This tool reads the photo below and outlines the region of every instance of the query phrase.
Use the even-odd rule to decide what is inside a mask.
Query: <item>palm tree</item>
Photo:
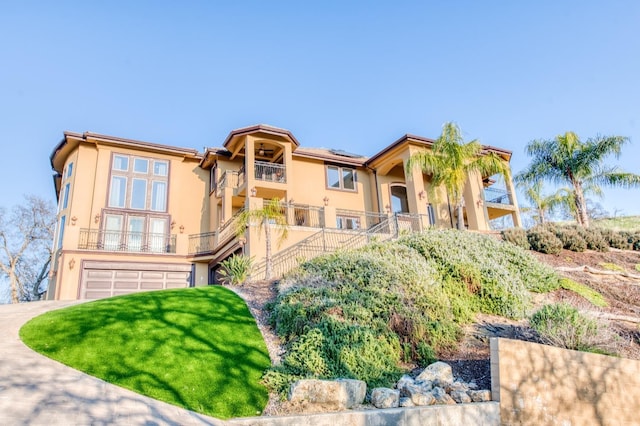
[[[272,252],[271,231],[272,225],[277,225],[276,229],[279,234],[278,245],[288,237],[288,227],[287,218],[283,210],[279,198],[273,198],[263,205],[262,209],[252,210],[244,210],[238,217],[236,224],[236,235],[240,236],[244,235],[246,228],[256,222],[260,231],[264,230],[266,247],[265,254],[265,279],[271,279],[272,271]]]
[[[484,176],[499,174],[509,180],[510,172],[507,163],[495,153],[485,151],[483,146],[476,140],[464,143],[460,129],[455,123],[449,122],[444,124],[442,132],[432,146],[431,150],[415,153],[409,158],[405,166],[408,176],[414,167],[419,167],[423,173],[431,175],[431,181],[430,192],[435,196],[435,188],[444,186],[450,203],[454,206],[457,212],[457,229],[464,229],[464,214],[463,210],[464,204],[463,192],[468,175],[473,172],[477,172]]]
[[[567,132],[550,140],[536,140],[529,142],[526,148],[527,154],[533,158],[531,164],[516,177],[516,181],[535,181],[541,179],[547,179],[557,184],[569,184],[572,190],[576,216],[579,224],[585,227],[589,227],[589,220],[585,195],[585,186],[599,189],[601,185],[625,188],[640,186],[640,176],[622,171],[614,167],[607,167],[604,163],[604,159],[612,154],[618,159],[622,146],[630,140],[626,137],[616,136],[598,137],[582,142],[574,132]]]
[[[563,188],[550,195],[544,195],[542,192],[543,182],[539,180],[530,184],[527,182],[518,182],[518,186],[522,191],[530,206],[521,208],[521,211],[526,212],[534,211],[533,220],[539,224],[544,224],[547,220],[547,214],[553,214],[557,209],[566,207],[570,211],[570,201],[567,197],[566,188]]]

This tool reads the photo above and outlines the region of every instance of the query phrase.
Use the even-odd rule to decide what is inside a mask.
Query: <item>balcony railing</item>
[[[110,251],[119,252],[137,252],[160,253],[176,253],[176,235],[163,234],[159,233],[150,233],[130,232],[81,229],[80,234],[78,249]]]
[[[198,234],[189,235],[189,246],[188,251],[189,255],[200,255],[213,253],[216,249],[229,240],[235,235],[237,221],[243,210],[240,210],[217,231]]]
[[[283,212],[287,219],[287,224],[290,226],[297,226],[317,228],[322,228],[325,226],[324,213],[324,209],[321,207],[299,204],[283,204]]]
[[[255,179],[264,181],[268,181],[282,183],[286,183],[286,169],[283,164],[279,164],[259,161],[255,161],[254,166],[255,175]]]
[[[340,209],[336,209],[336,216],[339,223],[343,219],[351,219],[354,221],[347,221],[347,228],[352,229],[348,226],[359,229],[363,228],[368,229],[380,223],[386,219],[388,215],[381,213]]]
[[[495,188],[489,187],[484,189],[485,202],[487,203],[509,205],[513,205],[511,194],[505,189]]]
[[[216,185],[216,196],[221,198],[224,188],[237,188],[239,185],[239,177],[240,171],[232,171],[228,170],[223,172],[218,181]]]

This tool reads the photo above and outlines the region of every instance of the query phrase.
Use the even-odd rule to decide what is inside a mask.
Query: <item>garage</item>
[[[99,299],[114,296],[134,293],[144,291],[189,287],[191,279],[191,264],[169,264],[130,262],[118,262],[86,261],[83,262],[79,295],[79,299]]]

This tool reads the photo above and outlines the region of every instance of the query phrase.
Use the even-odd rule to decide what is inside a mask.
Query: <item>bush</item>
[[[634,232],[624,231],[620,233],[620,234],[627,239],[628,244],[630,249],[637,251],[640,251],[640,232]]]
[[[598,228],[585,228],[581,226],[575,225],[572,228],[586,241],[587,249],[601,252],[605,252],[609,250],[609,245],[602,235]]]
[[[627,238],[622,233],[609,229],[601,229],[600,231],[610,247],[618,249],[627,250],[631,248]]]
[[[526,230],[519,228],[511,228],[502,231],[503,240],[520,247],[526,250],[530,250],[530,245],[527,238]]]
[[[238,285],[244,283],[251,272],[253,262],[253,258],[245,256],[240,256],[235,254],[221,262],[221,267],[218,272],[220,279],[224,284],[231,285]]]
[[[523,317],[530,305],[530,290],[545,291],[556,289],[560,284],[558,276],[549,268],[539,263],[529,252],[491,237],[453,230],[432,231],[406,236],[395,242],[375,243],[359,249],[339,252],[318,257],[304,263],[279,283],[279,296],[269,307],[271,324],[285,343],[286,351],[281,365],[270,370],[264,375],[264,383],[272,389],[283,392],[292,381],[302,378],[324,378],[347,377],[365,380],[369,386],[389,386],[401,370],[401,362],[426,365],[434,361],[437,353],[454,349],[462,333],[460,325],[471,321],[477,312],[487,312],[515,318]]]
[[[587,249],[587,244],[584,238],[574,229],[567,227],[558,227],[555,232],[555,235],[559,238],[563,245],[563,248],[571,251],[578,252],[583,252]]]
[[[555,234],[541,227],[538,226],[530,229],[527,233],[527,237],[532,250],[542,253],[549,254],[558,254],[561,252],[563,245],[559,238],[556,237]]]
[[[548,305],[544,306],[531,317],[530,324],[539,334],[544,343],[563,348],[611,355],[615,355],[620,338],[613,331],[604,324],[579,312],[576,308],[564,303],[562,304]]]

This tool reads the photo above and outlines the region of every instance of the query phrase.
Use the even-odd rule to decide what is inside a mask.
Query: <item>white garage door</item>
[[[138,292],[163,289],[189,287],[191,265],[185,264],[128,263],[124,262],[110,262],[86,261],[83,265],[80,292],[80,299],[96,299]]]

